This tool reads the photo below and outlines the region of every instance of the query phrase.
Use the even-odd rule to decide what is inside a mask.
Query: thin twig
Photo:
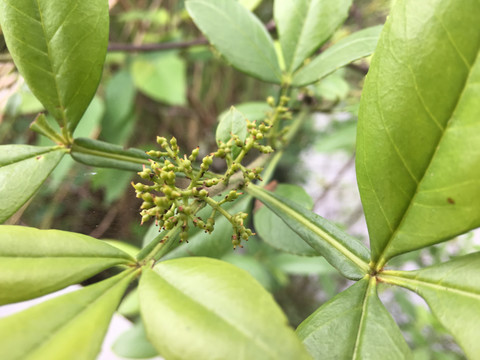
[[[194,40],[181,42],[160,43],[146,44],[137,45],[131,44],[111,43],[108,47],[108,52],[143,52],[160,51],[176,49],[181,49],[188,48],[193,46],[206,45],[208,44],[208,40],[204,38],[199,38]]]

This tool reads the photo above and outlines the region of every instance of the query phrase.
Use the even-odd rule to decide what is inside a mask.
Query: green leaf
[[[236,110],[243,114],[248,120],[252,121],[259,120],[263,120],[266,116],[267,112],[271,110],[271,107],[267,103],[263,101],[264,102],[248,102],[237,104],[234,106]],[[219,121],[228,115],[231,109],[229,109],[222,112],[218,117]]]
[[[133,171],[141,171],[144,165],[148,165],[150,157],[143,151],[135,148],[125,149],[121,146],[116,145],[96,140],[85,138],[78,138],[75,139],[71,149],[71,155],[73,159],[79,162],[90,166],[110,168],[114,168],[122,170]]]
[[[243,143],[247,137],[248,132],[247,127],[246,116],[232,106],[229,112],[224,116],[220,117],[218,126],[216,132],[216,140],[219,147],[221,143],[227,143],[235,134]],[[232,156],[234,160],[241,150],[238,146],[234,145],[232,148]]]
[[[153,99],[162,102],[172,105],[186,105],[186,62],[173,52],[168,53],[154,54],[144,55],[135,59],[131,67],[131,74],[136,87],[142,92]]]
[[[318,253],[293,230],[277,215],[267,207],[263,206],[255,212],[253,217],[255,229],[258,235],[266,242],[270,245],[280,250],[294,254],[306,256],[318,256]],[[274,190],[276,194],[293,201],[306,209],[311,209],[313,205],[313,201],[303,188],[293,185],[281,184]]]
[[[128,271],[109,279],[82,289],[44,302],[27,310],[2,319],[0,319],[0,358],[4,360],[24,359],[53,360],[78,359],[90,360],[95,358],[101,347],[102,342],[113,314],[126,288],[132,279],[132,272]]]
[[[451,333],[470,359],[478,359],[480,352],[480,343],[477,338],[480,331],[480,252],[460,257],[445,263],[414,271],[386,271],[379,276],[379,280],[405,287],[417,293],[425,299],[434,314],[446,329]]]
[[[101,139],[111,143],[120,144],[125,144],[133,132],[134,119],[133,110],[136,91],[132,77],[129,71],[126,69],[115,74],[106,85],[105,89],[106,109],[104,117],[102,120],[102,126]]]
[[[354,61],[372,54],[376,47],[383,26],[374,26],[356,32],[346,37],[330,47],[315,58],[309,63],[294,74],[292,82],[292,85],[298,87],[305,86],[321,79],[338,69]]]
[[[153,269],[145,268],[139,284],[141,310],[148,337],[162,357],[172,359],[309,359],[308,355],[287,323],[287,319],[269,293],[265,290],[243,270],[221,261],[207,258],[183,258],[158,263]]]
[[[365,278],[338,295],[323,305],[300,325],[297,330],[297,334],[303,342],[314,359],[383,359],[387,356],[392,360],[413,358],[410,351],[396,323],[380,301],[377,295],[375,280]]]
[[[480,106],[478,88],[480,77],[480,33],[477,28],[480,17],[480,3],[473,1],[461,2],[450,0],[442,1],[430,0],[424,1],[403,0],[397,1],[384,28],[364,87],[359,116],[356,166],[360,192],[368,226],[373,259],[379,271],[391,257],[440,242],[480,226]]]
[[[369,254],[368,249],[358,240],[350,236],[341,230],[335,225],[322,217],[308,210],[292,201],[269,192],[251,183],[246,189],[248,193],[258,199],[277,215],[309,245],[321,255],[344,276],[351,279],[361,279],[371,270],[368,264]]]
[[[67,127],[70,132],[74,130],[95,93],[100,80],[107,48],[109,20],[108,11],[108,2],[103,0],[80,1],[73,4],[67,1],[54,2],[47,0],[0,0],[0,23],[10,52],[16,65],[33,93],[45,106],[62,127]]]
[[[3,290],[0,294],[0,305],[26,300],[38,297],[82,281],[108,268],[118,265],[134,264],[135,260],[127,254],[99,240],[80,234],[56,230],[41,230],[25,227],[0,225],[0,286]]]
[[[322,45],[346,19],[352,0],[339,0],[335,1],[327,0],[276,0],[274,3],[274,15],[279,34],[280,41],[286,66],[287,72],[292,73],[302,65],[303,61]]]
[[[121,334],[115,341],[112,346],[112,350],[119,356],[124,358],[143,359],[155,357],[159,354],[147,338],[143,323],[140,319],[134,326],[134,327]]]
[[[185,6],[196,24],[209,40],[233,66],[246,73],[265,81],[276,83],[281,83],[282,75],[278,62],[272,38],[258,18],[256,17],[237,1],[227,0],[188,0]]]
[[[40,147],[25,145],[2,145],[0,148],[0,192],[1,196],[0,207],[0,223],[2,223],[17,211],[27,200],[33,196],[51,172],[57,165],[60,161],[65,153],[64,149],[60,147]]]

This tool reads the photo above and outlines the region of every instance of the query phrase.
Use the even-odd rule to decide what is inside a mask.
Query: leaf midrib
[[[355,341],[354,350],[352,355],[352,359],[357,359],[357,355],[362,339],[364,325],[366,321],[367,314],[367,310],[368,302],[370,298],[370,288],[375,285],[376,278],[370,278],[369,281],[368,285],[365,290],[365,293],[362,304],[362,309],[360,321],[358,326],[358,330],[357,335]]]
[[[388,283],[393,283],[400,286],[407,288],[417,293],[420,293],[418,285],[425,287],[438,292],[451,293],[461,296],[472,298],[478,300],[480,303],[480,292],[477,293],[460,287],[461,286],[454,286],[450,284],[439,282],[435,283],[422,278],[416,277],[413,278],[407,273],[399,271],[386,271],[378,277]],[[389,281],[389,279],[393,279],[393,281]]]
[[[6,163],[0,163],[0,168],[15,164],[19,162],[21,162],[27,160],[46,154],[64,149],[63,147],[57,146],[59,147],[54,147],[32,154],[26,154],[23,156],[19,157],[15,157],[13,161]]]
[[[309,16],[309,11],[312,4],[312,0],[307,0],[306,9],[306,15],[303,22],[301,24],[301,29],[298,34],[298,36],[296,39],[294,51],[290,59],[289,70],[288,68],[289,73],[293,73],[295,69],[294,68],[295,61],[300,47],[301,42],[300,40],[302,39]]]
[[[463,98],[465,92],[468,87],[469,81],[473,73],[472,69],[466,77],[463,85],[456,102],[442,133],[436,145],[435,149],[421,178],[416,185],[415,191],[407,208],[403,214],[401,220],[393,232],[379,256],[376,268],[379,272],[390,258],[385,258],[385,254],[395,239],[407,218],[410,211],[415,203],[415,200],[419,193],[419,191],[435,159],[445,135],[449,129],[453,122],[454,115],[456,112],[459,104]],[[473,64],[477,62],[480,57],[480,49],[477,49],[477,56]]]
[[[253,189],[254,191],[250,191],[256,198],[258,195],[266,197],[273,203],[287,213],[294,219],[301,223],[308,229],[321,238],[328,242],[335,250],[343,255],[360,270],[366,273],[370,270],[368,264],[326,232],[321,229],[302,215],[292,210],[285,205],[257,186],[250,184],[247,188],[247,193],[249,189]]]
[[[47,40],[47,36],[44,24],[43,15],[40,8],[39,0],[34,0],[37,7],[40,18],[40,24],[42,28],[43,33],[43,37],[45,41],[47,49],[47,55],[49,62],[52,75],[56,75],[53,68],[53,64],[52,60],[50,44]],[[59,85],[57,81],[56,76],[52,76],[55,86],[55,90],[57,98],[59,104],[59,108],[61,115],[61,119],[57,119],[62,121],[63,127],[67,127],[67,119],[64,105],[60,96]]]

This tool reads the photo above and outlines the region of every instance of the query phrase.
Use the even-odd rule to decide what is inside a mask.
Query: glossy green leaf
[[[80,234],[56,230],[40,230],[32,228],[17,226],[0,226],[0,289],[0,305],[31,299],[63,288],[69,285],[78,283],[110,267],[135,263],[133,257],[99,240]]]
[[[233,66],[246,73],[265,81],[276,83],[280,83],[282,79],[281,71],[278,62],[272,39],[262,23],[256,17],[237,1],[229,0],[188,0],[185,5],[196,24],[209,40]]]
[[[71,149],[71,154],[72,158],[79,162],[90,166],[110,168],[114,168],[122,170],[135,171],[141,171],[144,165],[149,165],[149,156],[143,151],[135,148],[125,149],[121,146],[116,145],[96,140],[85,138],[78,138],[75,139]]]
[[[17,67],[35,96],[41,101],[62,127],[68,126],[70,133],[74,130],[96,91],[102,72],[107,48],[109,19],[108,12],[108,2],[103,0],[80,1],[73,4],[67,1],[31,0],[0,0],[0,21],[10,53]]]
[[[65,153],[65,149],[58,147],[40,147],[25,145],[4,145],[0,147],[0,193],[1,197],[0,206],[0,223],[2,223],[17,211],[27,200],[33,196],[51,172],[57,165]]]
[[[460,257],[445,263],[414,271],[386,271],[379,277],[383,281],[405,287],[417,293],[425,299],[434,314],[442,324],[454,337],[465,352],[469,359],[478,359],[480,354],[480,343],[478,339],[480,328],[480,252]]]
[[[369,271],[369,251],[360,241],[348,235],[331,222],[292,201],[269,192],[257,186],[251,184],[246,189],[248,193],[258,199],[277,215],[309,245],[321,255],[344,276],[351,279],[362,279]]]
[[[131,74],[136,87],[142,92],[153,99],[162,102],[172,105],[186,105],[186,62],[173,52],[168,53],[157,53],[145,55],[136,58],[132,64],[131,69]]]
[[[159,354],[148,339],[147,340],[145,329],[142,321],[140,320],[130,329],[121,334],[115,341],[112,346],[112,350],[119,356],[123,358],[143,359],[155,357]]]
[[[227,143],[235,134],[244,143],[248,133],[247,128],[247,124],[245,115],[232,106],[229,112],[224,116],[220,118],[218,126],[216,132],[216,139],[218,146],[222,143]],[[235,159],[238,154],[240,153],[241,149],[235,145],[232,148],[232,157]]]
[[[192,256],[206,256],[215,258],[219,258],[230,251],[233,251],[233,246],[231,240],[233,233],[232,224],[222,215],[218,213],[215,217],[215,229],[213,233],[209,234],[198,228],[192,226],[189,231],[188,243],[184,243],[166,254],[162,259],[169,259]],[[240,212],[244,212],[248,213],[251,205],[251,196],[244,196],[235,202],[224,204],[223,208],[232,214]],[[197,215],[205,220],[211,215],[211,209],[207,207],[200,211]],[[157,233],[158,235],[158,226]]]
[[[365,278],[338,295],[323,305],[300,325],[297,330],[297,334],[303,342],[314,359],[351,359],[355,360],[372,359],[382,360],[386,357],[393,360],[412,359],[410,351],[396,323],[378,298],[376,288],[375,279],[369,280]]]
[[[304,86],[317,81],[323,78],[338,69],[354,61],[372,54],[376,47],[383,26],[374,26],[356,32],[348,36],[331,46],[294,74],[292,82],[292,85],[297,87]]]
[[[265,290],[243,270],[221,261],[207,258],[183,258],[158,263],[153,269],[145,268],[140,281],[140,302],[142,315],[149,339],[163,357],[170,359],[302,359],[309,359],[308,355],[291,328],[287,325],[287,319],[269,293]]]
[[[480,104],[479,100],[480,64],[480,34],[478,27],[480,8],[478,1],[430,0],[419,2],[411,0],[396,1],[379,41],[363,91],[359,117],[356,166],[360,192],[368,226],[373,258],[379,270],[393,256],[443,241],[480,225]]]
[[[287,72],[292,73],[301,66],[305,59],[308,57],[323,44],[346,19],[352,0],[339,0],[335,1],[327,0],[276,0],[274,3],[274,15],[279,34],[280,41]]]
[[[270,245],[280,250],[294,254],[308,256],[319,256],[318,252],[307,243],[294,231],[277,215],[267,207],[263,206],[254,213],[253,218],[256,232],[262,239]],[[311,209],[313,205],[313,201],[303,188],[294,185],[280,184],[275,190],[275,194],[279,195],[293,201],[306,209]]]
[[[85,288],[44,302],[21,312],[0,320],[0,359],[5,360],[23,359],[34,360],[63,360],[67,359],[84,360],[93,360],[99,351],[112,316],[125,290],[132,278],[132,272],[124,272],[116,276]]]

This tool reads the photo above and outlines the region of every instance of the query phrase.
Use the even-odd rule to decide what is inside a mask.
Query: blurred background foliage
[[[110,0],[110,45],[99,89],[75,133],[75,137],[90,137],[129,147],[154,149],[156,135],[176,136],[185,153],[198,146],[207,154],[215,148],[215,130],[218,117],[233,104],[252,120],[263,116],[266,96],[277,94],[278,88],[245,75],[230,67],[206,41],[189,18],[182,0]],[[292,93],[292,107],[294,114],[301,107],[308,107],[311,115],[281,162],[275,177],[278,181],[301,185],[305,188],[284,188],[282,194],[297,199],[304,197],[304,204],[367,241],[366,229],[355,180],[354,155],[357,113],[364,76],[368,70],[369,59],[364,59],[334,73],[320,82]],[[149,241],[157,232],[156,228],[140,227],[138,208],[140,204],[129,184],[136,174],[110,169],[90,168],[65,157],[33,200],[21,209],[7,223],[80,232],[99,238],[121,240],[135,246]],[[266,288],[272,292],[285,311],[292,325],[296,326],[321,304],[350,284],[321,258],[281,253],[268,244],[268,231],[258,228],[258,235],[241,251],[232,251],[229,238],[221,230],[214,233],[220,245],[209,253],[247,270]],[[421,299],[401,290],[384,289],[382,298],[399,323],[417,359],[463,359],[462,352],[432,316]],[[21,144],[48,145],[49,141],[29,131],[28,127],[42,107],[16,71],[2,37],[0,37],[0,144]],[[335,33],[333,43],[357,30],[378,24],[384,24],[392,0],[355,0],[346,24]],[[472,234],[448,243],[402,256],[395,260],[395,266],[409,269],[448,259],[458,253],[480,248]],[[134,300],[123,305],[123,313],[138,324],[117,343],[115,350],[123,356],[139,357],[155,355],[145,338]],[[275,37],[271,0],[239,0],[256,13]],[[257,224],[265,221],[265,212],[258,208],[254,216]],[[268,219],[271,227],[281,227],[277,219]],[[175,256],[186,255],[179,251]]]

